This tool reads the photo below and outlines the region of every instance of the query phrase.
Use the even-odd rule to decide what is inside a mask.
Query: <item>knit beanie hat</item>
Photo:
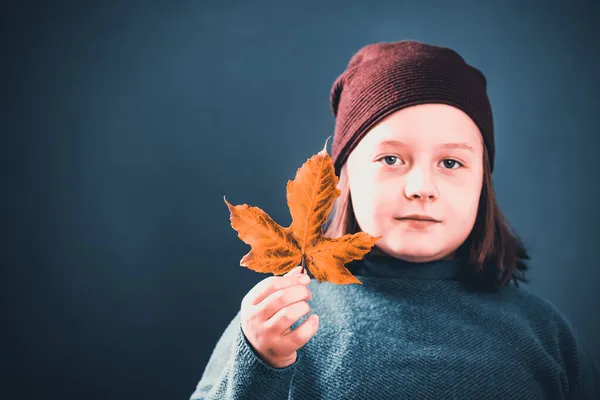
[[[441,103],[450,105],[462,110],[475,122],[481,133],[489,154],[490,171],[493,171],[495,150],[492,112],[486,89],[487,81],[482,72],[466,63],[458,53],[450,48],[431,45],[416,41],[406,40],[398,42],[377,43],[364,46],[351,59],[345,71],[335,81],[330,92],[330,105],[335,118],[335,128],[332,146],[332,157],[336,175],[339,176],[341,168],[354,148],[373,126],[392,113],[406,107],[426,103]]]

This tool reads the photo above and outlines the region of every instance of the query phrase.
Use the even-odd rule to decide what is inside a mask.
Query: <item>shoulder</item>
[[[534,321],[543,321],[549,324],[553,324],[562,329],[572,333],[572,325],[564,313],[563,314],[553,301],[542,295],[533,292],[523,287],[518,287],[510,286],[505,288],[504,296],[509,299],[514,305],[525,313]]]
[[[536,339],[540,341],[548,353],[554,356],[555,360],[562,365],[564,372],[569,383],[569,388],[575,399],[599,398],[600,388],[598,381],[600,370],[598,359],[595,358],[588,343],[567,315],[551,300],[541,295],[519,288],[515,290],[514,297],[518,305],[522,306],[528,316],[528,320],[532,321],[530,326],[535,333]]]
[[[573,352],[577,351],[577,336],[571,320],[560,309],[552,300],[540,294],[535,293],[522,287],[517,288],[512,286],[507,288],[507,295],[511,298],[513,306],[520,311],[525,318],[530,322],[530,326],[537,336],[545,342],[552,341],[552,345],[559,344],[562,351],[569,351]]]

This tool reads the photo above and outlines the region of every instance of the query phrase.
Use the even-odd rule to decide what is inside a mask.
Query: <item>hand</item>
[[[314,335],[318,329],[319,321],[317,314],[312,315],[293,331],[289,328],[304,315],[311,311],[308,302],[313,296],[307,285],[311,278],[306,274],[300,274],[302,267],[298,266],[283,276],[270,276],[255,285],[242,300],[240,313],[242,330],[255,351],[264,362],[275,368],[284,368],[294,363],[297,359],[297,350],[306,344]]]

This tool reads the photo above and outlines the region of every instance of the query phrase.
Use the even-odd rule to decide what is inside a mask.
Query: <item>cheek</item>
[[[385,193],[377,192],[372,185],[368,190],[364,187],[360,187],[355,190],[351,190],[352,202],[355,216],[360,226],[364,231],[368,231],[374,234],[379,234],[386,216],[391,212],[389,207],[390,201],[385,198]]]
[[[449,210],[449,216],[457,222],[467,223],[468,222],[474,222],[478,210],[479,202],[479,192],[463,192],[453,197],[452,201],[448,203],[451,210]]]
[[[366,174],[355,171],[355,175],[353,175],[350,184],[350,191],[355,212],[363,214],[370,211],[370,209],[375,203],[377,199],[377,187],[373,184],[373,179]]]
[[[351,191],[352,202],[355,214],[363,218],[363,219],[371,215],[376,208],[376,202],[377,198],[374,195],[372,191],[358,189]]]

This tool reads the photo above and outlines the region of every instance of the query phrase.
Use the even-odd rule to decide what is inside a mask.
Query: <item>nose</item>
[[[405,194],[408,199],[433,199],[437,197],[437,189],[433,181],[430,173],[424,171],[423,168],[418,167],[414,167],[407,173],[406,178]]]

